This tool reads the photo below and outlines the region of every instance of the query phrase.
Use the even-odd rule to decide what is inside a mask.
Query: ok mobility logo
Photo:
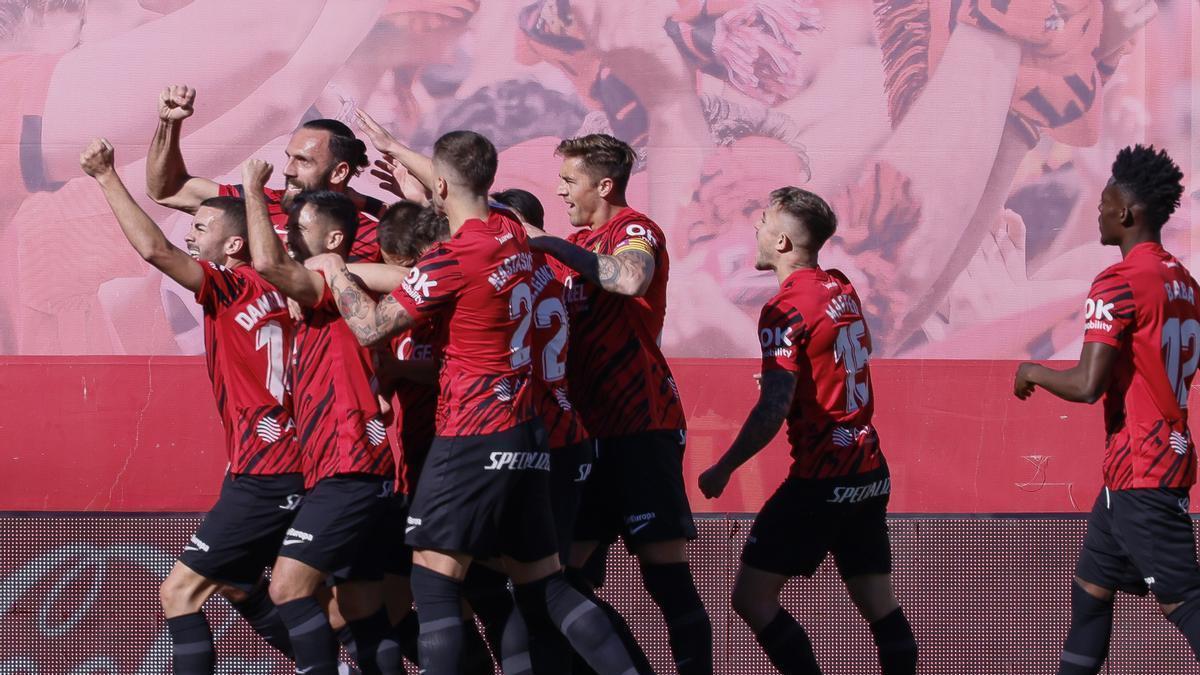
[[[1111,312],[1114,307],[1114,303],[1106,303],[1102,298],[1098,297],[1094,299],[1088,298],[1085,303],[1085,330],[1096,330],[1111,331],[1113,327],[1111,322],[1113,321],[1113,316]]]

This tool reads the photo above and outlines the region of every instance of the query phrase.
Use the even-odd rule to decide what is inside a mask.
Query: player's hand
[[[1015,375],[1014,386],[1014,395],[1021,400],[1026,400],[1031,396],[1035,389],[1035,384],[1030,379],[1030,374],[1036,366],[1036,364],[1026,362],[1019,365]]]
[[[361,108],[356,108],[355,113],[359,128],[365,133],[377,151],[387,154],[394,154],[394,150],[401,145],[393,136]]]
[[[90,176],[96,178],[114,171],[114,148],[108,140],[103,138],[98,138],[93,140],[80,156],[80,165],[84,172]]]
[[[243,163],[242,168],[242,178],[243,188],[245,192],[261,192],[272,174],[273,170],[273,166],[265,161],[254,158],[250,158]]]
[[[428,193],[424,186],[409,172],[397,163],[395,159],[389,155],[385,155],[382,159],[376,160],[370,174],[378,179],[381,188],[403,199],[423,204],[428,203]]]
[[[296,322],[304,322],[304,314],[303,307],[298,302],[291,298],[287,298],[287,304],[289,316]]]
[[[718,462],[705,471],[699,476],[698,483],[700,489],[705,498],[712,499],[720,497],[724,491],[731,477],[731,472],[729,471]]]
[[[196,90],[186,85],[171,85],[161,90],[159,104],[159,119],[166,122],[178,122],[191,116],[194,112],[194,103]]]
[[[1158,13],[1158,6],[1156,0],[1102,0],[1104,9],[1101,36],[1094,55],[1102,59],[1110,56],[1133,39]]]
[[[306,260],[304,264],[307,269],[323,273],[327,281],[329,276],[332,271],[343,267],[345,263],[341,256],[335,253],[323,253],[311,257]]]

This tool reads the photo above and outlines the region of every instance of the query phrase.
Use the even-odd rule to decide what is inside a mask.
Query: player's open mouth
[[[199,260],[200,256],[200,252],[199,252],[198,248],[187,247],[187,251],[188,255],[194,259]]]

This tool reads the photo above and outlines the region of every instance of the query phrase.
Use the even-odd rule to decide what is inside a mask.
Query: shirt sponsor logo
[[[793,352],[793,343],[788,334],[789,329],[780,327],[767,327],[760,329],[760,343],[765,357],[772,357],[779,356],[790,357]]]
[[[312,534],[294,529],[295,528],[289,528],[281,545],[286,546],[313,541],[314,537]]]
[[[506,452],[492,452],[489,456],[489,462],[483,469],[488,470],[529,470],[550,471],[550,458],[548,452],[526,451]]]
[[[1094,299],[1088,298],[1085,302],[1085,318],[1090,320],[1094,319],[1098,321],[1107,321],[1112,322],[1114,318],[1111,312],[1115,305],[1114,303],[1106,303],[1102,298],[1098,297]]]
[[[826,503],[854,504],[881,495],[890,494],[890,476],[866,485],[854,487],[835,487],[832,492],[832,497]]]
[[[429,274],[421,272],[419,268],[413,268],[403,282],[402,287],[404,291],[415,303],[419,304],[423,303],[425,299],[430,297],[432,293],[432,289],[438,285],[437,281],[429,278]]]

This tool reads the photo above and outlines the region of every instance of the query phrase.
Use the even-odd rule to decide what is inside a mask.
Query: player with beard
[[[1152,592],[1166,617],[1182,634],[1200,659],[1200,576],[1188,492],[1196,479],[1196,453],[1188,427],[1188,397],[1200,357],[1200,310],[1195,303],[1200,287],[1182,263],[1162,247],[1161,230],[1180,203],[1183,173],[1165,151],[1139,145],[1119,151],[1099,204],[1100,244],[1119,247],[1123,258],[1096,276],[1085,304],[1084,344],[1078,364],[1063,371],[1028,362],[1018,366],[1013,391],[1020,400],[1028,399],[1038,387],[1064,400],[1092,404],[1103,396],[1106,442],[1103,469],[1104,486],[1092,507],[1071,590],[1071,621],[1057,672],[1061,675],[1091,675],[1101,672],[1108,654],[1116,590],[1142,595]]]
[[[296,196],[305,191],[327,190],[342,193],[352,200],[358,212],[358,228],[350,253],[350,259],[377,262],[379,258],[376,230],[379,218],[386,207],[380,200],[359,194],[347,184],[369,164],[365,146],[344,123],[330,119],[317,119],[303,123],[293,134],[285,150],[287,161],[283,169],[286,185],[283,191],[262,187],[274,231],[282,238],[286,237],[290,208]],[[213,180],[189,175],[180,148],[183,121],[194,114],[196,90],[184,85],[172,85],[161,92],[159,104],[159,123],[147,157],[147,194],[159,204],[190,213],[205,199],[220,195],[244,196],[244,186],[219,184]]]
[[[530,228],[531,247],[557,258],[559,278],[564,282],[573,339],[566,367],[573,399],[589,432],[597,439],[597,457],[580,505],[570,566],[579,571],[598,547],[620,535],[639,561],[645,587],[665,615],[672,652],[681,675],[709,675],[712,671],[712,628],[689,567],[685,544],[697,534],[684,486],[682,467],[686,428],[682,405],[671,372],[658,344],[665,317],[669,262],[664,233],[651,219],[629,207],[624,196],[636,155],[628,144],[602,133],[562,141],[555,152],[563,158],[558,193],[566,204],[571,225],[579,229],[565,240]],[[576,584],[582,591],[590,588],[581,572],[575,571]]]
[[[205,200],[196,211],[192,230],[186,238],[188,253],[175,248],[128,192],[114,169],[114,150],[107,140],[97,139],[81,154],[81,167],[98,182],[127,239],[143,259],[192,292],[204,310],[206,362],[224,428],[229,467],[218,498],[160,588],[160,596],[173,644],[174,673],[211,673],[214,665],[213,635],[201,608],[212,594],[222,594],[270,644],[290,656],[291,648],[286,629],[262,582],[263,570],[272,563],[304,492],[304,478],[289,397],[284,384],[284,360],[290,356],[295,328],[281,293],[250,265],[244,202],[227,196]]]
[[[564,581],[558,556],[549,498],[549,459],[540,425],[534,422],[528,384],[532,354],[529,332],[532,321],[531,256],[523,228],[504,211],[490,209],[487,195],[497,167],[496,150],[486,138],[467,130],[443,135],[435,144],[431,167],[434,205],[448,217],[452,239],[425,253],[400,288],[377,303],[354,282],[340,255],[323,255],[322,266],[342,314],[363,344],[376,344],[414,324],[440,318],[446,322],[449,338],[441,371],[437,432],[409,515],[407,541],[414,548],[413,591],[421,617],[420,655],[422,670],[429,675],[459,673],[462,652],[461,583],[474,559],[500,558],[513,581],[517,603],[528,623],[551,621],[592,666],[604,673],[627,673],[633,665],[603,612]],[[516,660],[505,663],[506,672],[520,667]]]
[[[788,477],[758,513],[744,549],[733,593],[733,607],[749,626],[773,664],[786,675],[820,675],[807,632],[779,603],[780,589],[794,576],[810,577],[831,552],[855,606],[870,625],[883,675],[914,675],[917,663],[917,644],[890,584],[891,555],[886,518],[891,479],[872,423],[873,397],[869,366],[871,340],[857,291],[840,271],[820,269],[817,254],[837,229],[837,219],[827,203],[815,194],[792,186],[773,191],[756,229],[756,270],[773,270],[782,288],[762,309],[759,324],[762,364],[761,395],[736,439],[721,459],[699,477],[699,485],[706,498],[720,497],[734,471],[764,448],[787,420],[793,463]]]
[[[289,214],[288,241],[295,258],[290,257],[272,228],[263,188],[273,167],[253,158],[243,165],[251,255],[255,269],[305,310],[297,328],[293,358],[288,372],[308,494],[282,544],[269,588],[289,633],[298,671],[321,675],[336,672],[337,648],[333,631],[315,595],[330,573],[354,565],[357,580],[337,586],[338,611],[347,619],[356,642],[359,665],[367,673],[382,672],[378,659],[389,626],[378,588],[384,573],[377,543],[370,540],[379,519],[385,516],[394,481],[394,465],[373,384],[374,370],[372,355],[360,346],[338,313],[322,276],[301,264],[313,251],[349,253],[359,218],[349,197],[334,191],[302,192],[294,198]]]

